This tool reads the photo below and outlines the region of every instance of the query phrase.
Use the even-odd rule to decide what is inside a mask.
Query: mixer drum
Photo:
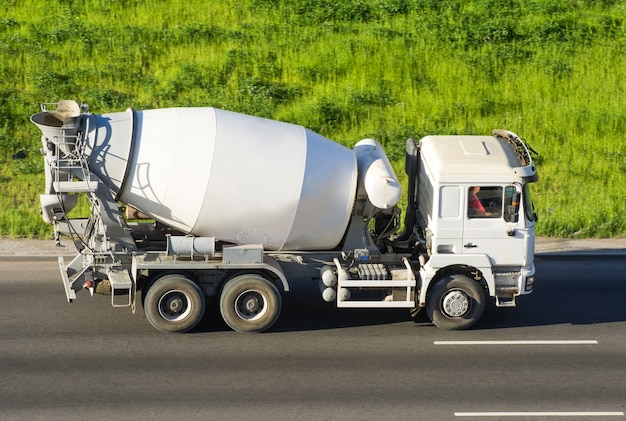
[[[241,244],[263,244],[266,249],[311,250],[333,248],[339,244],[346,230],[354,202],[357,182],[357,162],[351,150],[301,126],[212,108],[171,108],[95,115],[91,115],[86,119],[87,152],[90,156],[90,170],[117,194],[117,199],[134,207],[175,229],[198,236],[213,236],[223,241]]]

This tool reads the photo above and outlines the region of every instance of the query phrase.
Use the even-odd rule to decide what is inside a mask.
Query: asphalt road
[[[0,420],[141,420],[441,420],[464,419],[626,419],[626,256],[557,255],[537,257],[536,292],[518,300],[518,307],[511,309],[488,308],[480,323],[471,331],[444,332],[424,321],[411,322],[404,310],[338,310],[302,290],[285,298],[282,317],[269,332],[256,335],[239,334],[226,329],[214,311],[192,334],[166,335],[153,330],[139,310],[134,316],[128,308],[112,308],[108,296],[80,294],[74,303],[67,304],[55,262],[0,262]]]

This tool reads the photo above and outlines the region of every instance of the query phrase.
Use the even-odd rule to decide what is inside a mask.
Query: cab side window
[[[500,218],[502,215],[502,208],[503,188],[496,186],[470,186],[468,192],[468,218]]]

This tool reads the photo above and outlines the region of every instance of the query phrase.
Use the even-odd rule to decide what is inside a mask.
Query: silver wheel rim
[[[442,299],[442,309],[444,314],[448,317],[461,317],[466,314],[469,310],[470,304],[470,298],[464,291],[460,290],[451,290],[444,295]]]
[[[254,290],[246,290],[237,296],[235,303],[235,311],[238,317],[247,321],[253,321],[262,318],[267,311],[267,301],[264,295]]]
[[[191,299],[185,292],[178,290],[171,290],[166,293],[159,299],[158,308],[159,313],[162,318],[169,321],[177,321],[182,320],[190,314],[192,309]]]

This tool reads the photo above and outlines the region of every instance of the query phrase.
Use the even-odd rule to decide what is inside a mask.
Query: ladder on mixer
[[[95,192],[98,183],[91,180],[91,174],[88,167],[87,159],[84,153],[84,145],[82,134],[73,135],[67,133],[70,129],[62,129],[63,134],[59,137],[55,137],[54,141],[55,153],[55,159],[51,164],[53,175],[53,184],[54,190],[58,193],[84,193]]]

